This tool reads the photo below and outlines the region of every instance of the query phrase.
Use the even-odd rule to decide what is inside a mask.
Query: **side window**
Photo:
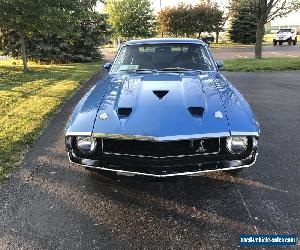
[[[131,49],[124,47],[123,47],[119,53],[118,57],[115,59],[115,63],[113,68],[117,71],[123,65],[128,65],[132,64],[132,54]]]
[[[209,65],[209,69],[213,69],[213,67],[211,61],[211,60],[207,51],[205,47],[203,46],[199,46],[198,48],[199,58],[201,63],[201,61],[203,62],[208,65]]]
[[[113,68],[118,69],[119,69],[119,67],[123,64],[124,60],[125,53],[123,53],[124,47],[119,51],[119,53],[117,57],[116,56],[114,63]]]

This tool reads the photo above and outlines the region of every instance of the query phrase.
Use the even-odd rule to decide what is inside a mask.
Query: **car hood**
[[[75,111],[67,131],[91,133],[96,136],[119,135],[152,137],[165,140],[188,138],[229,136],[232,130],[242,132],[257,132],[249,106],[240,94],[231,85],[227,80],[218,73],[199,74],[195,73],[170,73],[138,74],[109,75],[101,81],[89,92],[80,107]],[[188,108],[203,108],[204,112],[201,116],[191,114]],[[128,116],[120,116],[120,109],[132,110]],[[81,115],[81,121],[85,126],[76,122]],[[166,94],[162,98],[160,94]]]

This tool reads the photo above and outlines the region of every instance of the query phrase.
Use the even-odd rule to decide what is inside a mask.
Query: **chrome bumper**
[[[85,167],[89,169],[108,171],[114,172],[123,175],[139,175],[153,177],[162,177],[185,176],[189,176],[200,175],[204,173],[210,172],[232,170],[242,168],[246,168],[252,166],[256,161],[258,155],[257,151],[253,151],[246,159],[241,160],[223,161],[202,163],[196,165],[194,164],[190,166],[182,166],[182,171],[168,171],[172,169],[172,166],[163,166],[166,170],[161,173],[153,173],[157,170],[153,167],[151,174],[150,172],[144,171],[136,171],[122,169],[123,167],[119,165],[115,165],[105,162],[101,162],[98,160],[93,160],[80,158],[73,154],[70,150],[68,154],[71,162]],[[191,169],[187,171],[183,170],[187,167]]]

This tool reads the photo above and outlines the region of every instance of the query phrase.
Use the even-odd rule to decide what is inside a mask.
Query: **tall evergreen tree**
[[[229,30],[229,34],[230,40],[236,43],[249,44],[254,44],[256,40],[257,14],[256,16],[255,10],[252,6],[245,1],[244,2],[236,6],[233,12],[232,18],[231,29]]]

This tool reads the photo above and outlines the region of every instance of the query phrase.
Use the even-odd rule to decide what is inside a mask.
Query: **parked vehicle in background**
[[[213,43],[215,40],[215,38],[211,35],[201,38],[202,41],[209,45],[211,44],[209,43]]]
[[[273,40],[273,45],[276,46],[278,42],[280,46],[282,43],[287,42],[289,46],[290,45],[296,45],[297,43],[297,34],[296,30],[292,29],[280,29],[277,33]]]

